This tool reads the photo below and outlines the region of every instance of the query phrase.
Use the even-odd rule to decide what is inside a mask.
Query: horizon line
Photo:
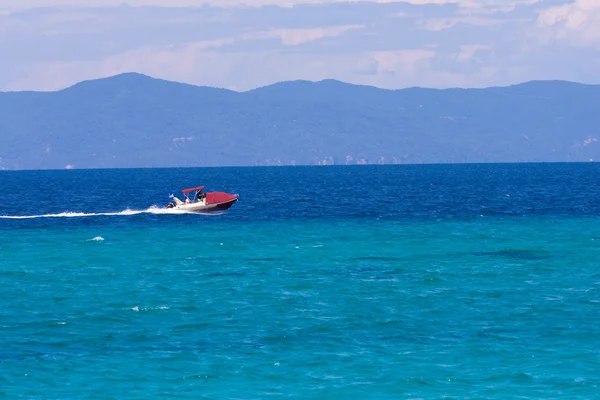
[[[28,168],[22,169],[4,169],[0,168],[0,173],[7,172],[46,171],[87,171],[110,170],[154,169],[195,169],[208,168],[212,169],[219,168],[299,168],[313,167],[317,168],[336,167],[349,167],[360,168],[372,166],[378,167],[423,166],[445,166],[468,165],[510,165],[533,164],[595,164],[600,162],[593,160],[586,161],[482,161],[476,162],[472,161],[460,162],[433,162],[411,163],[383,164],[372,163],[364,164],[340,164],[326,165],[308,164],[286,165],[233,165],[211,166],[168,166],[146,167],[95,167],[81,168],[54,168],[32,169]]]
[[[50,90],[14,90],[0,91],[0,93],[56,93],[71,89],[82,84],[106,80],[116,79],[120,77],[129,76],[134,76],[152,80],[165,82],[199,88],[206,88],[222,90],[237,93],[246,93],[288,83],[303,83],[318,84],[326,82],[333,82],[356,87],[371,88],[383,91],[399,91],[413,89],[436,90],[442,91],[447,90],[482,90],[498,88],[505,88],[527,84],[540,82],[547,83],[557,83],[588,86],[600,86],[600,84],[586,83],[561,79],[534,79],[506,85],[496,85],[481,87],[462,87],[456,86],[439,88],[441,87],[409,86],[395,89],[363,84],[354,83],[333,78],[324,78],[319,80],[297,79],[283,80],[246,90],[236,90],[223,87],[197,84],[190,83],[182,81],[165,79],[134,71],[129,71],[106,76],[82,80],[73,84],[60,89]]]

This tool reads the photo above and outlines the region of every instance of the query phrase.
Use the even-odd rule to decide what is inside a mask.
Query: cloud
[[[555,40],[562,42],[567,42],[571,45],[578,47],[583,46],[592,46],[600,50],[600,1],[596,0],[577,0],[573,3],[550,8],[545,10],[539,15],[538,22],[538,26],[546,30],[546,37]]]
[[[333,78],[355,83],[394,88],[413,86],[446,87],[460,86],[475,87],[509,84],[532,79],[567,79],[594,83],[600,81],[598,51],[592,51],[598,42],[598,8],[594,1],[546,0],[428,0],[347,2],[302,0],[278,1],[272,0],[246,1],[253,7],[239,6],[240,2],[231,0],[199,6],[197,0],[129,0],[130,6],[119,5],[121,1],[88,0],[83,8],[81,1],[56,0],[61,6],[34,8],[46,3],[39,0],[20,0],[21,11],[15,10],[13,1],[0,0],[0,8],[14,7],[10,13],[0,14],[0,53],[6,62],[0,63],[0,90],[56,90],[83,80],[134,71],[165,79],[242,90],[246,90],[284,80]]]
[[[420,24],[423,29],[435,31],[439,31],[447,29],[459,24],[466,24],[480,26],[487,26],[500,25],[504,23],[502,20],[468,16],[460,16],[462,17],[444,18],[430,18],[421,20]]]
[[[285,46],[294,46],[300,44],[309,42],[327,37],[338,36],[349,30],[364,28],[360,25],[355,25],[353,26],[340,26],[320,28],[294,29],[277,29],[269,32],[266,34],[270,37],[274,36],[279,38]]]
[[[274,5],[283,6],[297,4],[316,4],[323,3],[344,2],[347,0],[211,0],[143,0],[85,0],[85,6],[92,7],[140,6],[169,7],[192,7],[201,6],[207,4],[221,6],[253,6]],[[517,4],[519,0],[505,1],[507,0],[488,1],[464,0],[405,0],[404,2],[418,5],[429,4],[437,4],[462,3],[469,7],[480,7],[482,3],[487,4]],[[47,7],[49,4],[47,0],[21,0],[17,3],[13,0],[0,0],[0,7],[7,9],[23,9],[30,8]],[[82,6],[81,0],[56,0],[51,3],[52,6]],[[398,2],[398,0],[366,0],[376,3],[385,3]]]
[[[435,52],[431,50],[403,50],[399,51],[387,51],[370,53],[369,56],[377,62],[377,71],[378,75],[394,75],[399,74],[403,75],[410,74],[414,74],[419,65],[420,62],[432,58],[435,54]]]

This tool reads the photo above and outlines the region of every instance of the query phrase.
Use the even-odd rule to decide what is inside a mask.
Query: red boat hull
[[[214,204],[214,207],[206,210],[208,211],[220,211],[229,209],[237,200],[237,197],[235,198],[225,202]]]
[[[215,206],[210,208],[211,211],[218,211],[225,210],[231,207],[238,199],[238,195],[225,193],[226,192],[207,192],[205,200],[207,206]]]

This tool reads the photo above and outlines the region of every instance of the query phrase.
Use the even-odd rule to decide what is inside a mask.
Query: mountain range
[[[501,162],[541,162],[586,161],[600,159],[600,86],[561,81],[533,81],[509,86],[478,89],[442,89],[412,88],[393,90],[344,83],[336,80],[283,82],[244,92],[164,81],[132,72],[107,78],[81,82],[63,90],[52,92],[0,92],[0,169],[32,169],[282,165]]]

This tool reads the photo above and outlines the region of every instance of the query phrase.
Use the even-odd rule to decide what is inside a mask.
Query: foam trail
[[[128,209],[118,212],[91,213],[75,212],[64,212],[56,214],[31,215],[25,216],[16,216],[0,215],[0,219],[25,219],[48,218],[67,218],[86,217],[109,216],[129,216],[147,213],[148,214],[192,214],[213,215],[216,213],[201,213],[182,210],[163,208],[153,206],[143,210],[134,210]],[[219,213],[218,215],[223,213]]]

